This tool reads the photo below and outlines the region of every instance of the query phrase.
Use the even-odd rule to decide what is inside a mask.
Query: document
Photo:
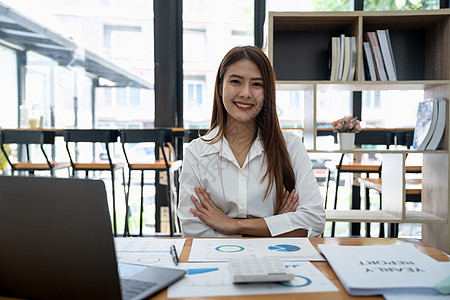
[[[324,261],[324,259],[317,250],[313,247],[308,238],[257,238],[253,239],[194,239],[190,253],[189,262],[222,261],[229,261],[232,256],[239,255],[254,256],[258,257],[267,256],[274,256],[279,257],[283,260],[298,261]]]
[[[170,247],[174,245],[178,254],[181,254],[186,239],[167,239],[145,238],[114,238],[115,244],[116,254],[118,262],[123,263],[136,264],[148,266],[171,267],[172,269],[175,265],[173,258],[170,252]]]
[[[169,287],[168,292],[168,298],[203,297],[225,296],[244,295],[273,294],[296,293],[327,292],[337,292],[338,290],[334,284],[327,278],[313,265],[309,262],[285,262],[285,267],[295,274],[294,280],[285,282],[261,283],[255,283],[233,284],[231,273],[228,263],[218,262],[216,263],[180,263],[178,266],[185,269],[187,272],[184,278]]]
[[[439,294],[434,288],[435,285],[450,276],[450,269],[447,264],[440,263],[431,258],[417,249],[412,244],[404,243],[402,244],[376,246],[353,246],[319,245],[319,248],[325,256],[328,262],[349,294],[355,296],[388,294],[391,293],[405,293],[413,294],[418,293]]]

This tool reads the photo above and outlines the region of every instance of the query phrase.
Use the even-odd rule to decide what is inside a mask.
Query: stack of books
[[[427,99],[419,103],[418,107],[416,124],[414,132],[413,148],[417,150],[435,150],[439,147],[445,128],[446,121],[447,101],[446,99]]]
[[[338,37],[331,37],[330,66],[330,81],[353,81],[355,76],[356,64],[356,39],[354,36],[350,37],[342,34]]]
[[[388,29],[384,30],[378,30],[375,32],[367,32],[363,45],[365,61],[365,67],[366,71],[365,80],[377,81],[397,81],[397,75],[394,58]]]

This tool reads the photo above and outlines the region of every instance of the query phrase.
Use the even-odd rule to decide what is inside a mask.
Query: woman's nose
[[[250,89],[250,85],[246,84],[242,84],[244,85],[241,85],[241,87],[240,91],[239,96],[245,98],[249,98],[251,94]]]

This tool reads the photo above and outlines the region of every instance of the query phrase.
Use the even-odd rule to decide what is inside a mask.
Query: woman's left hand
[[[192,194],[190,197],[194,204],[196,209],[191,208],[190,211],[196,216],[202,220],[205,224],[219,232],[226,235],[231,235],[235,233],[232,228],[235,223],[235,219],[229,217],[218,208],[212,200],[211,198],[202,187],[196,187],[194,188],[196,195],[197,193],[198,201]]]
[[[298,203],[299,195],[297,194],[295,189],[294,189],[290,192],[286,191],[285,193],[282,201],[278,207],[276,214],[281,214],[289,212],[295,212],[298,206]]]

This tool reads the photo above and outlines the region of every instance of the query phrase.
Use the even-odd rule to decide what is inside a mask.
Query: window
[[[140,89],[136,88],[130,88],[130,105],[133,106],[139,106],[140,104]]]
[[[116,88],[116,105],[121,106],[126,106],[127,104],[127,92],[126,88]]]
[[[188,83],[186,84],[187,88],[187,106],[190,107],[198,107],[203,104],[202,103],[202,96],[203,98],[202,92],[202,88],[203,84],[201,83]]]
[[[196,29],[183,29],[183,48],[184,53],[183,60],[187,62],[202,62],[207,58],[206,31],[202,29],[194,30]]]
[[[0,46],[0,87],[2,98],[0,108],[0,127],[7,128],[16,128],[18,125],[18,109],[17,66],[17,59],[15,51],[1,45]]]
[[[362,127],[404,128],[414,128],[415,126],[418,103],[425,97],[423,91],[403,91],[366,91],[363,93],[362,110]]]
[[[209,126],[210,118],[211,114],[211,110],[209,106],[204,105],[204,97],[205,79],[201,77],[192,77],[188,79],[184,78],[184,116],[185,122],[191,126],[196,128],[201,127],[205,128]]]
[[[232,0],[228,1],[216,0],[183,0],[183,41],[184,45],[183,52],[184,92],[184,107],[183,111],[184,127],[209,128],[212,107],[215,79],[219,64],[225,53],[235,46],[253,44],[254,39],[253,34],[254,0]]]
[[[418,10],[435,9],[439,9],[439,0],[409,0],[411,1],[403,0],[386,0],[382,1],[370,0],[364,0],[364,10],[372,11],[397,10]]]
[[[304,91],[299,91],[295,90],[289,91],[277,89],[276,93],[277,113],[279,118],[280,124],[282,128],[304,128],[304,98],[305,96]]]
[[[144,48],[143,41],[144,41],[142,32],[140,27],[134,26],[115,26],[105,25],[104,32],[104,42],[106,54],[111,57],[118,59],[122,58],[144,57]]]

